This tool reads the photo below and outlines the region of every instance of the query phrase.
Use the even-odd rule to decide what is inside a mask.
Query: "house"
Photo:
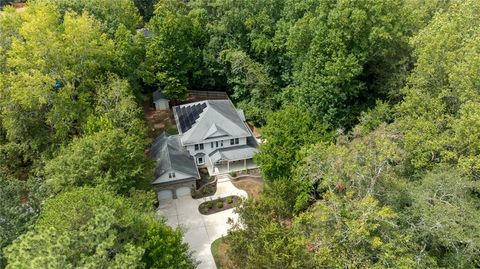
[[[154,92],[153,91],[152,98],[153,96],[153,101],[155,108],[155,110],[165,110],[169,109],[169,99],[163,94],[159,91],[158,90]]]
[[[211,175],[223,174],[235,171],[257,168],[256,164],[253,161],[253,157],[257,151],[258,144],[246,122],[245,117],[242,110],[236,109],[230,100],[206,100],[177,106],[173,108],[174,116],[179,133],[181,143],[186,150],[193,156],[198,167],[206,167]]]
[[[194,159],[186,149],[182,146],[180,138],[178,135],[167,136],[165,133],[161,133],[154,141],[151,147],[150,153],[150,157],[157,162],[154,173],[155,179],[152,184],[157,192],[159,199],[168,198],[178,198],[176,196],[190,194],[190,189],[195,188],[196,180],[200,179],[199,171],[195,163]]]
[[[190,194],[190,189],[195,188],[196,182],[200,177],[198,168],[206,167],[210,175],[215,175],[255,168],[258,168],[253,161],[253,157],[257,151],[257,142],[246,122],[245,117],[242,110],[236,109],[230,100],[205,100],[173,107],[174,118],[180,134],[168,136],[164,133],[160,134],[153,142],[150,153],[152,159],[156,161],[155,174],[155,179],[152,183],[157,192],[158,200],[174,198],[183,195]]]

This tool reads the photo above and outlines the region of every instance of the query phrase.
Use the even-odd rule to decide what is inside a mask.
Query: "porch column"
[[[244,159],[244,166],[245,172],[247,169],[247,161],[248,160]]]
[[[227,173],[231,172],[230,171],[229,166],[229,162],[227,159]]]

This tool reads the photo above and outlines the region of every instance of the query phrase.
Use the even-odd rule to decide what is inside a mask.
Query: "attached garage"
[[[177,197],[185,196],[189,196],[191,195],[191,191],[189,187],[181,187],[176,189],[176,193]]]
[[[173,194],[171,190],[162,190],[157,192],[157,197],[159,201],[164,200],[168,200],[173,199]]]

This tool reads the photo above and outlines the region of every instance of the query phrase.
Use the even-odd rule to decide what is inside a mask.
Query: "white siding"
[[[154,102],[155,108],[157,110],[165,110],[169,109],[169,101],[165,99],[160,99]]]
[[[163,175],[158,178],[157,177],[157,181],[159,178],[163,183],[163,181],[172,180],[180,180],[188,178],[192,178],[191,177],[190,175],[187,175],[181,172],[177,171],[170,170],[170,171],[165,172]],[[169,173],[172,173],[170,172],[175,172],[175,178],[169,178]]]
[[[240,137],[239,140],[239,144],[230,145],[230,137],[227,137],[229,138],[207,140],[203,142],[204,147],[203,150],[195,150],[195,146],[193,145],[187,145],[186,148],[192,156],[194,156],[199,153],[203,153],[207,155],[216,150],[217,149],[223,148],[227,148],[235,146],[245,145],[247,143],[247,139],[244,137]],[[211,143],[213,142],[214,143],[214,147],[212,149]],[[216,147],[216,142],[218,142],[219,147]],[[221,142],[219,141],[223,141],[223,146],[221,146]]]

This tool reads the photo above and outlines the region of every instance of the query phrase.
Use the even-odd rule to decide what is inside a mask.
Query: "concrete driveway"
[[[197,199],[193,199],[190,195],[180,196],[176,199],[161,200],[157,213],[165,218],[167,224],[173,227],[181,227],[184,231],[184,241],[189,244],[190,248],[194,253],[194,258],[200,263],[198,269],[209,269],[216,268],[210,248],[212,242],[218,238],[226,234],[231,225],[226,224],[229,219],[236,221],[239,216],[231,209],[209,215],[202,215],[198,210],[198,206],[203,202],[212,199],[234,195],[246,198],[248,193],[235,187],[226,176],[220,176],[217,183],[217,190],[214,195],[206,198]]]

